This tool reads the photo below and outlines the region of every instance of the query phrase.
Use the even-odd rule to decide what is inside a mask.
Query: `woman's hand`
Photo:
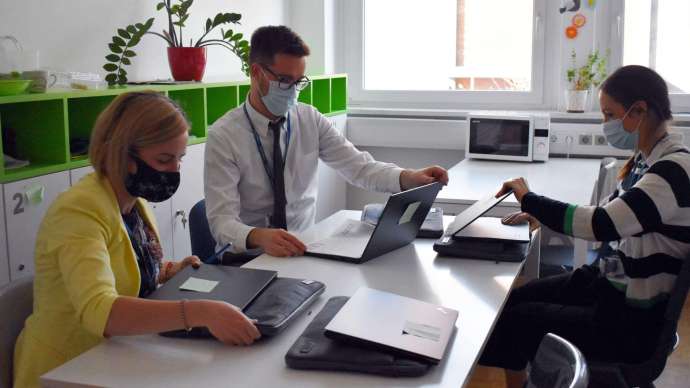
[[[194,268],[198,268],[202,263],[198,257],[193,255],[185,258],[180,261],[167,261],[163,263],[163,271],[161,271],[161,276],[162,280],[161,283],[165,282],[172,278],[176,274],[185,268],[190,265]]]
[[[225,302],[208,300],[203,300],[199,301],[190,301],[186,302],[186,312],[189,320],[189,324],[193,327],[203,326],[208,328],[212,335],[220,341],[228,345],[249,345],[262,336],[253,321],[243,314],[240,309],[235,306]]]
[[[502,187],[496,195],[497,198],[507,193],[512,190],[517,200],[521,203],[524,195],[530,191],[527,183],[524,178],[521,177],[505,181]]]
[[[515,225],[522,224],[526,222],[529,222],[530,231],[536,230],[540,225],[539,221],[531,215],[525,212],[515,212],[507,215],[502,218],[501,222],[506,225]]]

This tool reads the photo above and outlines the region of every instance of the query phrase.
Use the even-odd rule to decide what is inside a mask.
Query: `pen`
[[[232,245],[229,243],[224,246],[217,252],[207,259],[207,262],[212,262],[214,261],[218,264],[222,264],[221,255]]]

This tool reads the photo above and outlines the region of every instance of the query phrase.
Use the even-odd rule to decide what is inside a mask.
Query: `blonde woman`
[[[14,382],[17,387],[37,386],[41,375],[79,355],[109,337],[162,332],[204,325],[222,342],[235,345],[248,345],[260,336],[253,322],[234,306],[219,301],[155,301],[142,298],[187,265],[199,266],[199,258],[189,257],[179,262],[163,261],[155,221],[144,200],[159,202],[171,198],[180,183],[179,167],[186,148],[189,125],[181,109],[165,96],[154,92],[138,92],[119,95],[99,117],[93,130],[89,153],[95,171],[58,197],[46,214],[38,233],[35,253],[34,308],[15,346]]]

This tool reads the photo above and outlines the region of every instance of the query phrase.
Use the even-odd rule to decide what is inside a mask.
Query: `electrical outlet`
[[[551,134],[550,137],[550,143],[556,143],[560,140],[559,139],[558,135],[554,134]]]
[[[578,144],[581,145],[592,145],[592,135],[590,134],[580,134],[578,140]]]
[[[605,146],[607,145],[607,141],[605,136],[603,135],[595,135],[594,138],[595,139],[594,144],[598,146]]]

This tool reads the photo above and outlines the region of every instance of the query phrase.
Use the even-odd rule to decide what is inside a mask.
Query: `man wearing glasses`
[[[310,79],[304,75],[309,48],[298,35],[285,26],[266,26],[258,29],[252,34],[250,56],[251,88],[246,102],[217,120],[210,128],[206,145],[205,168],[205,186],[206,210],[212,234],[220,247],[230,243],[236,253],[259,247],[273,256],[302,255],[307,247],[288,231],[301,231],[314,224],[317,192],[317,168],[319,159],[338,171],[349,183],[366,189],[384,192],[396,192],[436,181],[447,183],[447,173],[443,168],[435,166],[419,170],[404,170],[392,164],[377,162],[368,153],[359,151],[333,127],[330,121],[311,106],[297,102],[298,92],[309,85]]]

